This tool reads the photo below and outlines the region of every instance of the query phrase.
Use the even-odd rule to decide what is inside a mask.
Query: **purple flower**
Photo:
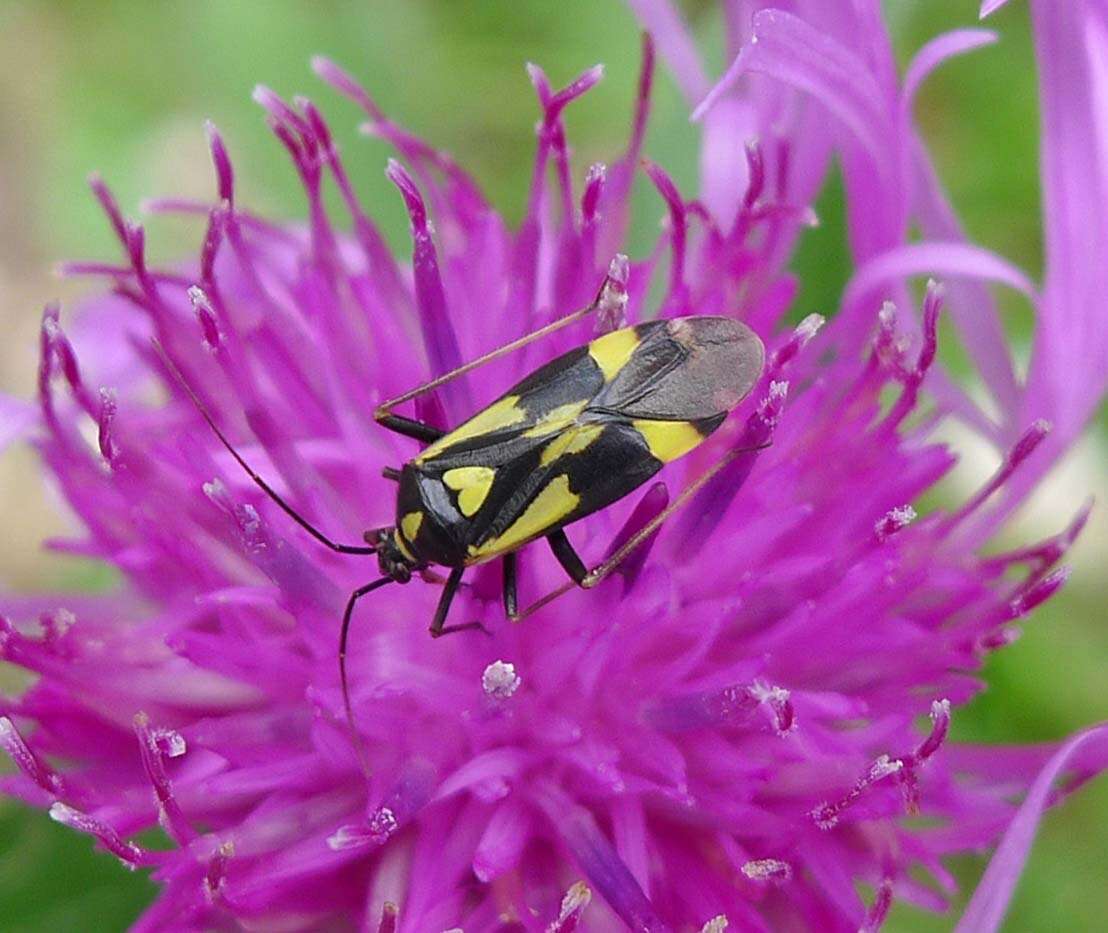
[[[1083,509],[1048,540],[997,555],[982,549],[1085,424],[1104,388],[1108,162],[1100,120],[1108,88],[1108,12],[1104,3],[1034,4],[1043,86],[1047,277],[1041,292],[1012,265],[965,240],[911,120],[912,95],[934,66],[994,38],[981,30],[950,33],[926,46],[898,84],[877,4],[794,0],[786,13],[752,1],[726,7],[731,68],[713,85],[675,12],[661,0],[632,0],[703,126],[700,194],[682,193],[659,164],[644,163],[667,217],[655,248],[614,275],[630,320],[697,313],[739,316],[763,337],[769,354],[760,386],[710,443],[667,469],[663,481],[570,529],[590,564],[612,551],[727,449],[748,448],[600,588],[567,593],[520,626],[501,621],[496,565],[473,571],[453,613],[492,630],[433,641],[426,633],[438,586],[386,587],[359,605],[350,645],[353,703],[371,774],[363,776],[344,712],[335,653],[338,622],[347,593],[375,576],[375,564],[329,553],[296,527],[228,457],[150,344],[156,337],[251,463],[315,523],[343,542],[394,520],[393,487],[380,475],[417,449],[372,424],[376,404],[588,302],[624,243],[631,183],[642,162],[655,55],[648,39],[627,149],[610,167],[571,165],[562,114],[602,76],[593,68],[561,90],[531,66],[541,114],[532,188],[520,229],[510,230],[459,165],[391,121],[351,77],[323,59],[315,72],[358,106],[398,154],[387,168],[411,219],[411,264],[393,257],[353,187],[319,109],[260,88],[255,95],[305,186],[309,220],[296,228],[265,221],[237,202],[232,163],[219,132],[209,129],[218,192],[214,205],[162,200],[152,210],[197,214],[206,224],[198,260],[165,271],[147,262],[142,228],[124,218],[101,180],[91,183],[123,246],[124,263],[70,263],[69,271],[105,278],[110,292],[87,303],[67,335],[54,305],[43,316],[39,415],[5,400],[5,440],[27,430],[86,534],[55,545],[117,567],[121,583],[106,594],[3,596],[2,657],[39,675],[25,695],[1,701],[0,741],[19,769],[2,787],[86,834],[130,868],[151,869],[163,892],[135,929],[316,928],[342,916],[369,930],[597,930],[879,928],[894,898],[941,911],[956,886],[943,859],[1004,840],[964,920],[967,930],[996,928],[1043,807],[1108,763],[1108,728],[1091,729],[1058,748],[978,748],[947,741],[952,712],[983,687],[974,672],[1067,577],[1060,561],[1089,514]],[[829,325],[816,315],[786,326],[798,284],[785,267],[832,157],[844,170],[854,274]],[[996,474],[966,503],[917,516],[913,507],[959,456],[934,437],[943,419],[962,420],[1003,452]],[[522,374],[591,334],[584,326],[525,349],[415,406],[433,424],[452,425]],[[1036,306],[1038,325],[1028,376],[1019,378],[986,283],[1016,287]],[[937,319],[946,305],[988,399],[978,403],[936,363]],[[565,578],[542,549],[521,555],[521,589],[537,597]],[[158,823],[173,845],[153,849],[132,840]],[[944,279],[928,285],[917,315],[907,279]],[[346,217],[325,206],[325,187],[337,187]]]

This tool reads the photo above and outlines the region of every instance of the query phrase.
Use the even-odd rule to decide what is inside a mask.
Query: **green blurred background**
[[[339,2],[332,0],[198,0],[176,3],[4,0],[0,41],[0,254],[0,390],[31,395],[39,308],[46,297],[77,298],[86,286],[51,278],[50,264],[61,257],[115,259],[116,247],[84,184],[89,170],[101,170],[129,213],[150,195],[213,196],[202,119],[217,121],[236,160],[241,203],[278,217],[300,218],[304,200],[283,152],[269,135],[249,93],[256,82],[316,98],[331,119],[360,193],[398,247],[404,247],[407,225],[396,193],[382,176],[387,149],[355,134],[355,109],[324,90],[308,69],[309,56],[323,51],[362,78],[393,117],[458,156],[510,220],[519,218],[529,177],[536,106],[522,64],[538,61],[558,84],[599,60],[608,66],[604,82],[570,110],[567,119],[579,176],[589,161],[612,159],[624,143],[638,65],[638,27],[617,0],[546,0]],[[992,21],[1002,43],[949,64],[924,87],[917,112],[941,173],[973,237],[1039,275],[1041,271],[1035,73],[1025,5],[1016,1]],[[989,691],[955,717],[955,738],[991,742],[1052,740],[1108,714],[1104,672],[1108,641],[1104,624],[1106,525],[1101,508],[1072,557],[1077,571],[1066,589],[1031,619],[1021,640],[988,662]],[[43,815],[0,801],[0,931],[121,930],[155,894],[153,885],[92,850],[89,840],[53,824]],[[1047,818],[1008,919],[1008,930],[1104,929],[1108,913],[1108,780],[1093,783]],[[0,584],[20,590],[80,584],[90,569],[40,553],[35,544],[66,527],[26,450],[0,456]],[[1106,500],[1104,418],[1095,432],[1065,461],[1009,533],[1022,541],[1057,531],[1091,490]],[[842,228],[841,187],[832,179],[817,206],[824,224],[806,235],[794,263],[804,283],[796,313],[831,309],[849,272]],[[696,183],[695,135],[673,83],[662,73],[646,150],[689,192]],[[902,65],[923,42],[945,29],[975,24],[975,0],[894,0],[885,4]],[[201,231],[197,224],[160,219],[147,226],[151,255],[169,260],[195,249]],[[682,4],[717,74],[723,64],[715,8],[706,0]],[[898,905],[889,930],[945,930],[953,922]],[[663,210],[654,196],[640,185],[635,243],[647,243]],[[952,495],[991,469],[990,453],[967,443],[966,463],[951,483]],[[1025,352],[1030,325],[1024,307],[1004,304],[1013,336]],[[969,890],[984,860],[966,858],[955,867]],[[0,689],[16,689],[17,677],[0,664]]]

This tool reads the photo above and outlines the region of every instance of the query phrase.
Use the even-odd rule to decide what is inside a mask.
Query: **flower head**
[[[683,193],[660,165],[642,161],[655,53],[649,38],[627,148],[610,167],[572,165],[562,116],[602,75],[594,67],[561,89],[529,65],[540,108],[534,176],[522,225],[510,230],[456,162],[391,121],[355,80],[326,59],[312,64],[397,150],[387,169],[411,220],[411,262],[393,257],[354,187],[320,109],[260,87],[255,96],[304,185],[309,217],[302,227],[273,224],[238,203],[231,157],[218,130],[208,127],[217,186],[214,204],[156,201],[153,210],[196,213],[206,224],[197,260],[165,271],[147,261],[142,227],[124,218],[103,182],[92,183],[124,250],[124,264],[71,264],[68,270],[107,278],[112,295],[90,301],[72,342],[54,306],[44,314],[36,445],[88,534],[65,545],[118,567],[123,582],[109,594],[3,599],[2,656],[40,675],[23,697],[4,701],[0,742],[19,768],[4,787],[97,841],[129,868],[151,869],[164,890],[138,928],[209,928],[227,921],[309,929],[342,915],[369,929],[632,929],[813,927],[876,930],[895,897],[942,910],[953,887],[943,857],[994,843],[1014,817],[1013,790],[1028,787],[1052,749],[1005,757],[948,741],[952,714],[982,686],[972,673],[1066,577],[1060,561],[1088,512],[1041,544],[985,557],[981,548],[1085,421],[1102,386],[1104,341],[1090,303],[1102,265],[1070,229],[1069,188],[1048,194],[1059,231],[1044,294],[1005,261],[963,241],[911,124],[911,95],[933,66],[984,41],[981,33],[954,33],[922,51],[899,87],[875,7],[800,3],[729,24],[735,63],[713,87],[668,5],[635,2],[704,126],[700,194]],[[709,444],[668,468],[661,481],[570,530],[590,564],[613,553],[724,454],[727,465],[597,589],[567,592],[518,626],[501,620],[496,565],[474,570],[453,611],[489,629],[433,641],[425,633],[440,588],[423,580],[382,589],[357,605],[347,658],[365,773],[349,730],[336,661],[337,626],[347,594],[376,575],[374,566],[321,548],[256,487],[219,443],[150,341],[154,337],[246,459],[311,522],[342,542],[394,521],[393,487],[381,475],[417,449],[372,423],[378,404],[587,303],[606,274],[627,319],[707,313],[741,318],[764,338],[769,355],[759,386]],[[843,162],[856,271],[833,318],[785,324],[797,287],[785,265],[833,154]],[[453,425],[554,354],[590,338],[585,326],[551,336],[415,402],[417,418]],[[933,430],[947,416],[966,421],[1004,452],[995,474],[966,503],[917,515],[914,506],[957,460]],[[1018,381],[984,281],[1012,285],[1037,304],[1041,328],[1028,381]],[[631,180],[642,167],[666,212],[656,247],[623,266]],[[938,317],[947,303],[993,404],[980,407],[936,363]],[[1043,806],[1056,772],[1091,773],[1108,759],[1102,733],[1089,732],[1058,752],[1025,804],[1024,823]],[[1101,54],[1108,24],[1083,3],[1081,16],[1041,11],[1043,44],[1081,42]],[[534,547],[521,554],[521,589],[536,596],[560,586],[565,574]],[[1082,179],[1104,193],[1108,159],[1085,158]],[[173,846],[151,850],[133,838],[158,823]],[[917,315],[907,278],[949,278],[926,286]],[[324,203],[326,185],[337,187],[350,229]],[[1060,92],[1047,72],[1048,104],[1078,107]],[[1078,379],[1055,386],[1058,365]]]

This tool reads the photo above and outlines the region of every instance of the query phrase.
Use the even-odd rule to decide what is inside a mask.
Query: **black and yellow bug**
[[[355,604],[364,595],[389,582],[404,583],[435,565],[451,568],[429,629],[433,636],[481,626],[476,622],[446,626],[447,614],[466,568],[497,559],[503,560],[503,601],[509,619],[523,617],[574,585],[590,588],[604,578],[641,542],[740,451],[731,450],[607,560],[589,571],[570,543],[563,527],[622,499],[673,460],[692,450],[714,432],[760,378],[764,363],[763,343],[747,325],[725,317],[686,317],[657,320],[608,332],[544,365],[450,432],[394,413],[393,409],[495,358],[584,317],[610,300],[614,282],[609,276],[589,306],[379,406],[374,417],[383,427],[428,444],[399,470],[385,469],[385,476],[398,482],[396,525],[365,533],[366,545],[338,545],[299,514],[255,472],[229,442],[172,362],[166,360],[223,444],[263,491],[315,539],[340,554],[376,554],[382,577],[354,591],[346,605],[340,636],[340,669],[349,714],[345,661],[347,635]],[[516,593],[516,551],[543,536],[572,582],[520,612]]]

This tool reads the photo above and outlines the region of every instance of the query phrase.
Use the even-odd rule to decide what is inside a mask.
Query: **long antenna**
[[[390,576],[384,576],[355,590],[348,600],[344,613],[340,631],[338,656],[341,686],[346,719],[358,760],[364,775],[368,781],[370,774],[367,751],[357,727],[350,694],[346,663],[349,630],[354,608],[360,598],[386,584],[395,581]]]
[[[280,496],[249,464],[230,442],[216,423],[213,416],[187,380],[179,368],[169,356],[158,340],[152,338],[152,344],[171,374],[190,398],[201,415],[223,445],[252,480],[291,518],[303,529],[317,541],[337,553],[364,555],[374,554],[377,550],[375,546],[338,544],[313,525]]]

